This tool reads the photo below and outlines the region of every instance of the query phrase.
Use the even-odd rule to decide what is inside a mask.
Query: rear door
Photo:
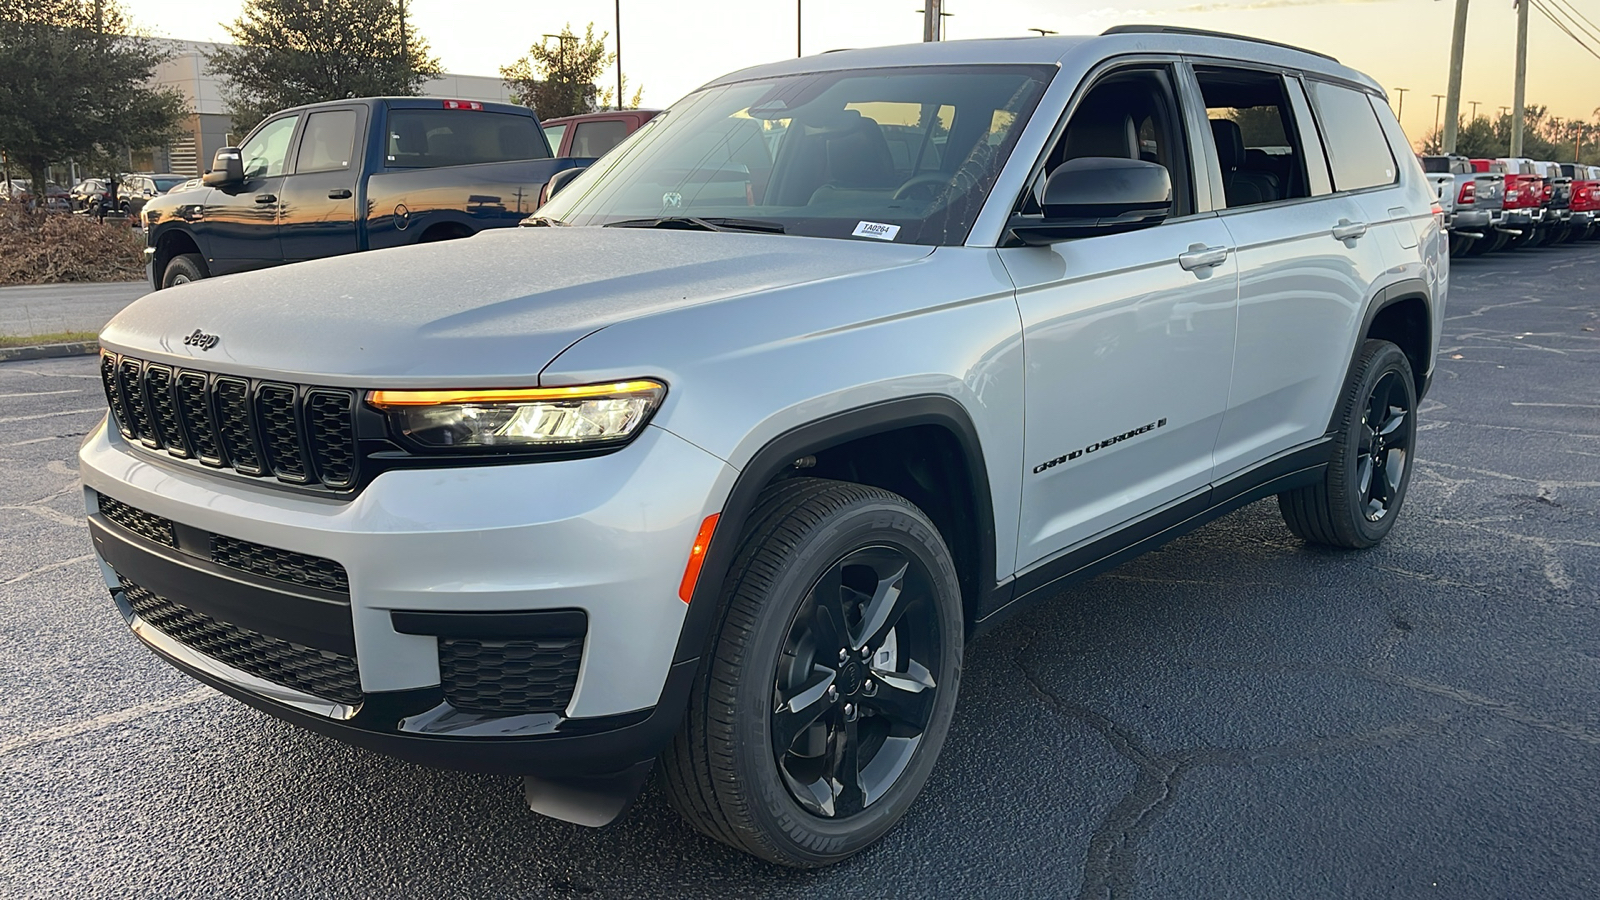
[[[237,185],[213,190],[207,195],[200,232],[201,246],[209,261],[212,274],[222,274],[278,264],[283,257],[277,224],[279,201],[301,115],[289,114],[270,119],[256,130],[241,147],[245,179]]]
[[[1215,456],[1218,481],[1320,438],[1325,433],[1349,360],[1349,348],[1371,286],[1384,273],[1385,257],[1371,217],[1351,188],[1396,176],[1382,133],[1376,137],[1388,174],[1367,175],[1342,145],[1324,146],[1299,77],[1270,67],[1223,66],[1195,63],[1192,73],[1211,122],[1212,177],[1222,182],[1226,206],[1220,216],[1237,247],[1240,276],[1237,349],[1233,359],[1232,384]],[[1345,166],[1330,177],[1328,149],[1336,150]],[[1217,140],[1236,136],[1240,145],[1217,156]],[[1351,97],[1378,130],[1363,93]]]
[[[1139,516],[1206,488],[1212,473],[1212,453],[1226,404],[1235,330],[1237,268],[1228,231],[1209,210],[1210,192],[1193,162],[1199,118],[1179,104],[1175,66],[1169,59],[1123,65],[1100,76],[1074,108],[1036,172],[1020,212],[1034,212],[1046,173],[1068,159],[1103,156],[1147,160],[1167,167],[1173,183],[1174,215],[1162,224],[1139,231],[1062,241],[1049,246],[1002,247],[997,252],[1016,285],[1026,354],[1024,482],[1017,568],[1024,571]]]
[[[360,180],[366,148],[367,106],[359,104],[348,107],[320,110],[308,114],[298,137],[293,173],[285,177],[280,194],[279,228],[284,260],[295,261],[349,253],[361,249],[357,211],[361,199]]]

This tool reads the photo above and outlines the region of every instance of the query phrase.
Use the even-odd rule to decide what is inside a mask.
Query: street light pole
[[[624,80],[622,64],[622,48],[620,18],[620,0],[615,0],[616,59],[617,73],[617,86],[616,109],[622,109],[624,102],[623,94],[624,90]]]
[[[924,42],[937,42],[942,40],[942,0],[925,0],[923,12],[924,16]]]
[[[1441,103],[1445,98],[1445,94],[1431,94],[1436,100],[1436,110],[1435,135],[1439,134],[1440,127]]]
[[[1058,31],[1035,27],[1031,27],[1026,30],[1038,33],[1039,36],[1053,35],[1059,33]]]
[[[1477,116],[1476,111],[1481,101],[1467,101],[1472,108],[1471,121],[1476,121]]]
[[[802,31],[803,17],[802,12],[803,0],[796,0],[796,52],[797,58],[803,56],[802,43]]]
[[[1513,119],[1511,124],[1510,157],[1521,157],[1523,148],[1525,108],[1525,92],[1528,14],[1529,0],[1521,0],[1517,3],[1518,17],[1514,81]]]
[[[401,54],[407,76],[411,71],[411,62],[409,56],[408,45],[406,0],[398,0],[400,19],[400,36]]]
[[[1403,121],[1403,112],[1404,94],[1412,89],[1401,87],[1394,88],[1398,96],[1398,107],[1396,113],[1397,120]]]

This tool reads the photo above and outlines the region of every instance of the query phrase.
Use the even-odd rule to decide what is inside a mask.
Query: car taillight
[[[443,108],[451,110],[466,110],[481,111],[483,107],[482,103],[477,101],[459,100],[443,100]]]
[[[1474,182],[1468,182],[1463,184],[1457,198],[1457,205],[1474,204],[1475,202],[1476,187]]]
[[[1547,184],[1543,188],[1542,197],[1544,201],[1548,202],[1553,197],[1554,191],[1553,185]]]

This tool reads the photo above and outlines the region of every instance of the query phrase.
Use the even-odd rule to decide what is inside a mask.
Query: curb
[[[79,341],[57,344],[0,348],[0,362],[45,359],[87,355],[95,355],[99,350],[98,341]]]

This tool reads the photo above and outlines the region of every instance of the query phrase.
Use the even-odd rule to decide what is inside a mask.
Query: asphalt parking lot
[[[1257,503],[1023,614],[970,648],[955,729],[925,795],[884,843],[840,866],[820,872],[779,871],[696,836],[652,788],[620,823],[598,832],[536,817],[521,804],[517,780],[425,769],[356,750],[278,722],[177,675],[136,644],[114,611],[91,557],[73,451],[104,413],[92,357],[0,365],[0,821],[0,895],[8,897],[720,897],[1467,898],[1600,896],[1600,329],[1600,245],[1529,250],[1457,262],[1437,381],[1423,408],[1418,465],[1401,522],[1380,548],[1351,554],[1308,549],[1284,529],[1274,501]]]

